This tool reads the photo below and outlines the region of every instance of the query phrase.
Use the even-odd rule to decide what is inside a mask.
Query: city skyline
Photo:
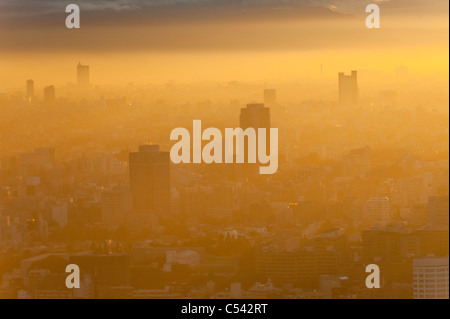
[[[79,1],[80,28],[76,22],[76,5],[72,4],[73,13],[66,12],[66,4],[56,0],[0,0],[0,215],[0,299],[156,299],[156,308],[165,306],[167,315],[188,313],[219,316],[231,313],[248,313],[251,306],[259,315],[276,316],[281,313],[277,299],[286,299],[284,310],[300,306],[299,299],[449,299],[449,94],[448,1],[398,0],[357,1],[353,0],[119,0]],[[365,11],[368,4],[373,9],[373,15]],[[380,29],[376,22],[379,7]]]

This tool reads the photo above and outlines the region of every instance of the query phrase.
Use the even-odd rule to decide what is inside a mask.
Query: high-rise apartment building
[[[254,103],[252,104],[247,104],[246,108],[241,108],[240,119],[240,128],[244,129],[251,128],[255,129],[256,135],[256,141],[258,141],[258,128],[266,128],[266,153],[269,153],[270,147],[270,108],[266,107],[261,103]],[[244,160],[247,164],[248,160],[248,153],[249,152],[245,151]]]
[[[241,108],[240,119],[240,128],[245,129],[251,127],[256,129],[259,128],[266,128],[268,132],[270,128],[270,108],[266,107],[261,103],[255,103],[251,104],[247,104],[246,108]]]
[[[130,188],[131,192],[132,208],[135,210],[144,210],[153,211],[156,216],[161,217],[168,217],[170,214],[170,188],[169,177],[170,159],[169,152],[161,152],[158,145],[141,145],[138,152],[129,153]]]
[[[90,75],[89,66],[87,65],[82,65],[80,62],[77,67],[77,83],[78,87],[82,89],[86,89],[89,88],[90,84]]]
[[[346,75],[342,72],[338,74],[339,90],[339,104],[344,107],[357,107],[359,100],[359,92],[357,76],[357,71],[352,71],[350,75]]]

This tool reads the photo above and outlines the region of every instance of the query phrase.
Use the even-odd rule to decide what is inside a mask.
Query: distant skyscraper
[[[343,72],[338,74],[339,86],[339,105],[346,107],[354,107],[358,105],[359,95],[359,90],[357,80],[357,71],[352,71],[350,76],[346,76]]]
[[[87,65],[82,65],[80,62],[77,67],[77,84],[79,88],[85,89],[89,88],[90,84],[90,75],[89,66]]]
[[[266,128],[267,132],[271,131],[270,130],[270,109],[264,106],[264,104],[260,104],[256,103],[257,104],[247,104],[247,107],[241,109],[240,118],[240,127],[243,129],[250,128],[255,128],[256,130],[259,128]]]
[[[265,89],[264,92],[264,104],[270,107],[276,105],[277,101],[277,91],[274,89]]]
[[[240,127],[244,130],[248,128],[254,128],[256,133],[257,141],[258,139],[258,128],[266,128],[266,153],[269,153],[270,147],[270,108],[264,106],[264,104],[258,103],[254,103],[252,104],[247,104],[247,107],[241,109],[240,118]],[[245,152],[244,157],[246,163],[248,160],[248,148],[245,148]]]
[[[139,147],[139,152],[134,152],[129,154],[130,185],[132,202],[132,208],[135,210],[150,210],[160,217],[168,217],[170,213],[170,190],[169,175],[170,159],[169,152],[160,152],[158,145],[143,145]]]
[[[44,88],[44,104],[48,105],[53,103],[55,100],[55,87],[53,86],[48,86]]]
[[[31,100],[34,96],[34,81],[30,79],[26,81],[26,97],[28,101],[32,101]]]

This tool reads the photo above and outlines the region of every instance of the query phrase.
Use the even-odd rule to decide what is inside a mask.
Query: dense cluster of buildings
[[[278,101],[279,95],[275,89],[260,90],[264,103],[240,103],[234,99],[219,110],[224,100],[250,89],[232,83],[219,90],[232,92],[219,96],[217,103],[201,100],[196,104],[183,104],[183,96],[193,88],[174,88],[170,84],[151,93],[162,98],[155,101],[135,87],[125,89],[126,96],[90,88],[89,67],[79,64],[77,89],[83,97],[55,97],[55,87],[46,87],[41,101],[34,95],[34,81],[28,80],[24,96],[0,95],[0,108],[9,119],[12,111],[36,117],[21,129],[29,133],[21,136],[5,135],[8,145],[17,144],[0,156],[0,298],[449,298],[449,215],[448,142],[448,122],[439,122],[440,115],[434,111],[402,109],[392,104],[396,94],[382,93],[381,107],[392,111],[383,113],[366,107],[360,96],[355,70],[349,77],[339,73],[339,103],[317,102],[294,102],[289,108]],[[239,121],[239,127],[279,127],[279,171],[272,176],[259,175],[252,164],[174,164],[170,162],[168,133],[172,128],[200,117],[216,127],[226,127]],[[65,288],[65,266],[76,263],[81,269],[81,289]],[[368,289],[365,285],[367,264],[378,264],[381,272],[381,289]],[[56,147],[34,148],[40,136]],[[10,133],[22,123],[3,120]],[[413,133],[429,123],[435,123],[417,136]],[[151,142],[137,147],[145,135]],[[397,114],[410,119],[404,124]]]

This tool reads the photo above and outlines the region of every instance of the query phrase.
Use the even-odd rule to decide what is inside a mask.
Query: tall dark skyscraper
[[[77,67],[77,84],[79,88],[84,89],[88,89],[90,85],[90,75],[89,66],[87,65],[82,65],[80,62]]]
[[[357,107],[359,100],[359,90],[357,80],[357,71],[351,71],[351,75],[347,76],[342,72],[338,74],[339,86],[339,105],[346,107]]]
[[[240,118],[240,127],[243,129],[249,128],[251,127],[256,129],[259,128],[266,128],[268,132],[270,128],[270,108],[266,107],[261,103],[255,103],[253,104],[247,104],[247,107],[241,109]]]
[[[31,101],[33,99],[34,95],[34,81],[30,79],[26,81],[26,97],[28,101]]]
[[[159,217],[170,217],[170,184],[169,179],[170,157],[169,152],[160,152],[158,145],[141,145],[138,152],[129,153],[130,188],[131,190],[132,208],[135,210],[144,210],[153,211]]]
[[[270,147],[270,108],[265,106],[261,103],[254,103],[252,104],[247,104],[246,108],[241,108],[240,119],[240,127],[244,130],[248,128],[254,128],[256,133],[257,140],[258,142],[258,128],[266,128],[266,153],[269,153]],[[246,147],[245,158],[246,163],[248,158],[248,152]]]

